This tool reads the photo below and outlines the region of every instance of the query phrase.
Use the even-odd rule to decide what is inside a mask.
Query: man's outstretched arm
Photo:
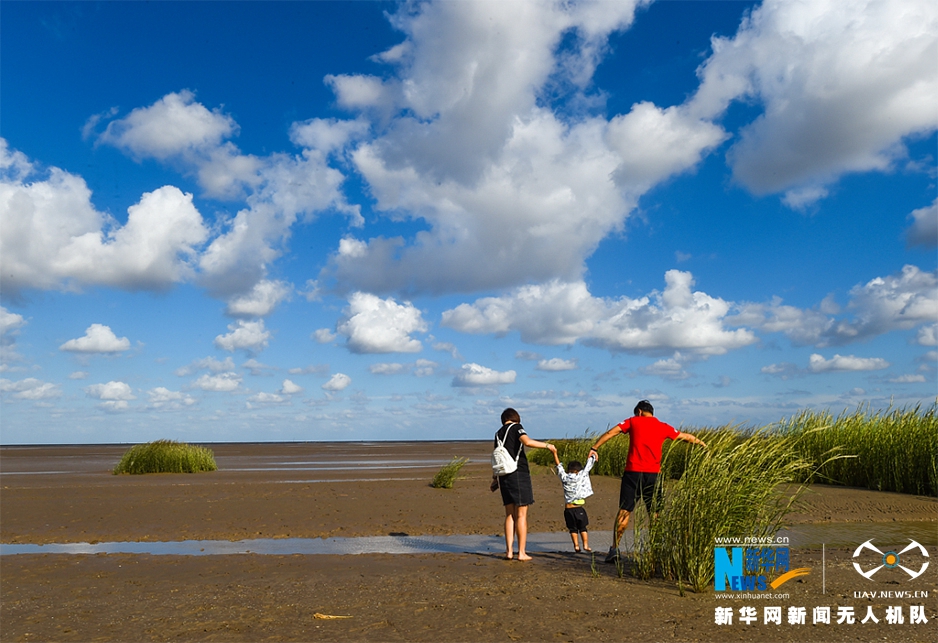
[[[674,439],[686,441],[690,443],[699,445],[706,448],[706,444],[701,440],[692,434],[682,432]]]
[[[595,443],[590,449],[590,453],[597,453],[598,457],[598,448],[607,441],[616,435],[620,432],[619,426],[616,425],[603,434]]]

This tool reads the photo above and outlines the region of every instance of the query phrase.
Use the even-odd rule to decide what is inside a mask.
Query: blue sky
[[[815,1],[805,2],[326,2],[2,3],[0,29],[0,388],[2,444],[132,442],[165,438],[196,441],[475,439],[490,437],[503,407],[516,407],[533,436],[560,437],[601,430],[625,417],[638,398],[652,399],[662,420],[686,426],[771,423],[805,408],[833,410],[935,403],[938,332],[936,163],[938,111],[938,8],[932,1]]]

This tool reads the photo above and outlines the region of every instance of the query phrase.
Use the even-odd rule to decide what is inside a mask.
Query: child
[[[585,498],[593,494],[589,473],[596,461],[597,455],[589,455],[585,468],[579,461],[571,461],[568,466],[570,472],[566,472],[555,450],[554,453],[556,470],[563,486],[565,501],[564,519],[572,539],[575,552],[581,551],[578,535],[582,537],[582,551],[591,552],[588,541],[588,517],[584,507]]]

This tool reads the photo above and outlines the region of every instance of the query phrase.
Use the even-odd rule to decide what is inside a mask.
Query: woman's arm
[[[545,448],[550,450],[554,453],[556,458],[556,447],[551,444],[531,439],[527,434],[523,434],[519,437],[521,442],[525,447],[534,448]]]

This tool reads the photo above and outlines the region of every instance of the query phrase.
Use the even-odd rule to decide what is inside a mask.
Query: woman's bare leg
[[[527,527],[527,506],[517,506],[515,512],[514,518],[515,524],[515,529],[518,539],[518,560],[524,561],[532,559],[527,555],[525,549],[526,545]]]
[[[509,560],[513,558],[513,544],[515,532],[515,526],[514,515],[516,508],[514,504],[508,504],[504,506],[506,514],[504,527],[505,531],[506,557]]]

